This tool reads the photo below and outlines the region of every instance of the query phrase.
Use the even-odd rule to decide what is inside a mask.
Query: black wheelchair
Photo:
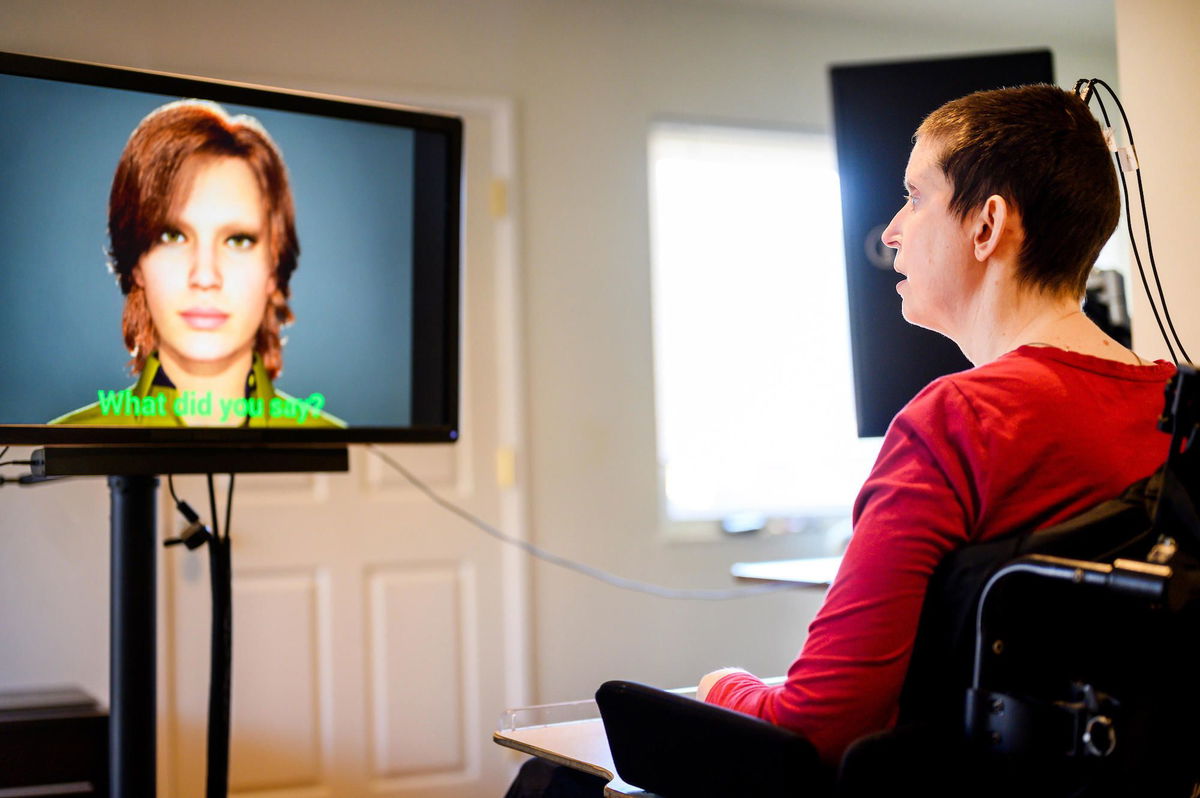
[[[1200,797],[1200,691],[1196,687],[1200,653],[1200,376],[1185,365],[1170,385],[1160,427],[1173,435],[1169,459],[1155,474],[1129,487],[1122,495],[1057,527],[960,549],[939,566],[930,582],[895,728],[860,739],[848,749],[837,771],[823,765],[805,737],[735,712],[629,682],[606,682],[596,695],[620,778],[663,798],[922,795],[1109,798],[1119,796]]]

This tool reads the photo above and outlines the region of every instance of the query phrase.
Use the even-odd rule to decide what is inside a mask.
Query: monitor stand
[[[156,793],[156,551],[157,541],[156,502],[160,474],[303,472],[344,472],[349,470],[347,446],[193,446],[47,446],[32,453],[32,472],[37,476],[107,476],[110,493],[111,560],[110,567],[110,664],[109,795],[124,798],[153,798]]]

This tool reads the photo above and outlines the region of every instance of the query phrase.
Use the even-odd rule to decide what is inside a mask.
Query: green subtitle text
[[[311,417],[318,417],[325,401],[322,393],[313,393],[305,399],[274,397],[267,401],[262,398],[215,398],[208,392],[201,395],[191,391],[185,391],[168,404],[166,395],[161,393],[153,396],[139,397],[127,389],[118,391],[97,390],[98,404],[103,415],[150,416],[174,416],[209,418],[218,417],[223,424],[231,418],[263,418],[265,412],[271,418],[288,418],[302,424]]]

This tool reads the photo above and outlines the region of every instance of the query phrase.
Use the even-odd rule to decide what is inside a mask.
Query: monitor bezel
[[[447,138],[444,191],[446,231],[440,276],[443,281],[441,383],[445,423],[401,427],[355,426],[340,429],[100,426],[0,423],[0,445],[125,444],[153,445],[192,444],[217,445],[383,443],[451,443],[459,439],[461,276],[463,171],[463,121],[460,117],[398,104],[127,67],[0,51],[0,73],[147,93],[207,99],[222,103],[251,106],[406,127],[442,134]]]

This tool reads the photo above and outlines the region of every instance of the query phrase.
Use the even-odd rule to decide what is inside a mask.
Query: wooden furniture
[[[21,798],[47,795],[104,798],[108,795],[108,712],[99,707],[96,700],[77,688],[67,687],[0,692],[0,798]]]

